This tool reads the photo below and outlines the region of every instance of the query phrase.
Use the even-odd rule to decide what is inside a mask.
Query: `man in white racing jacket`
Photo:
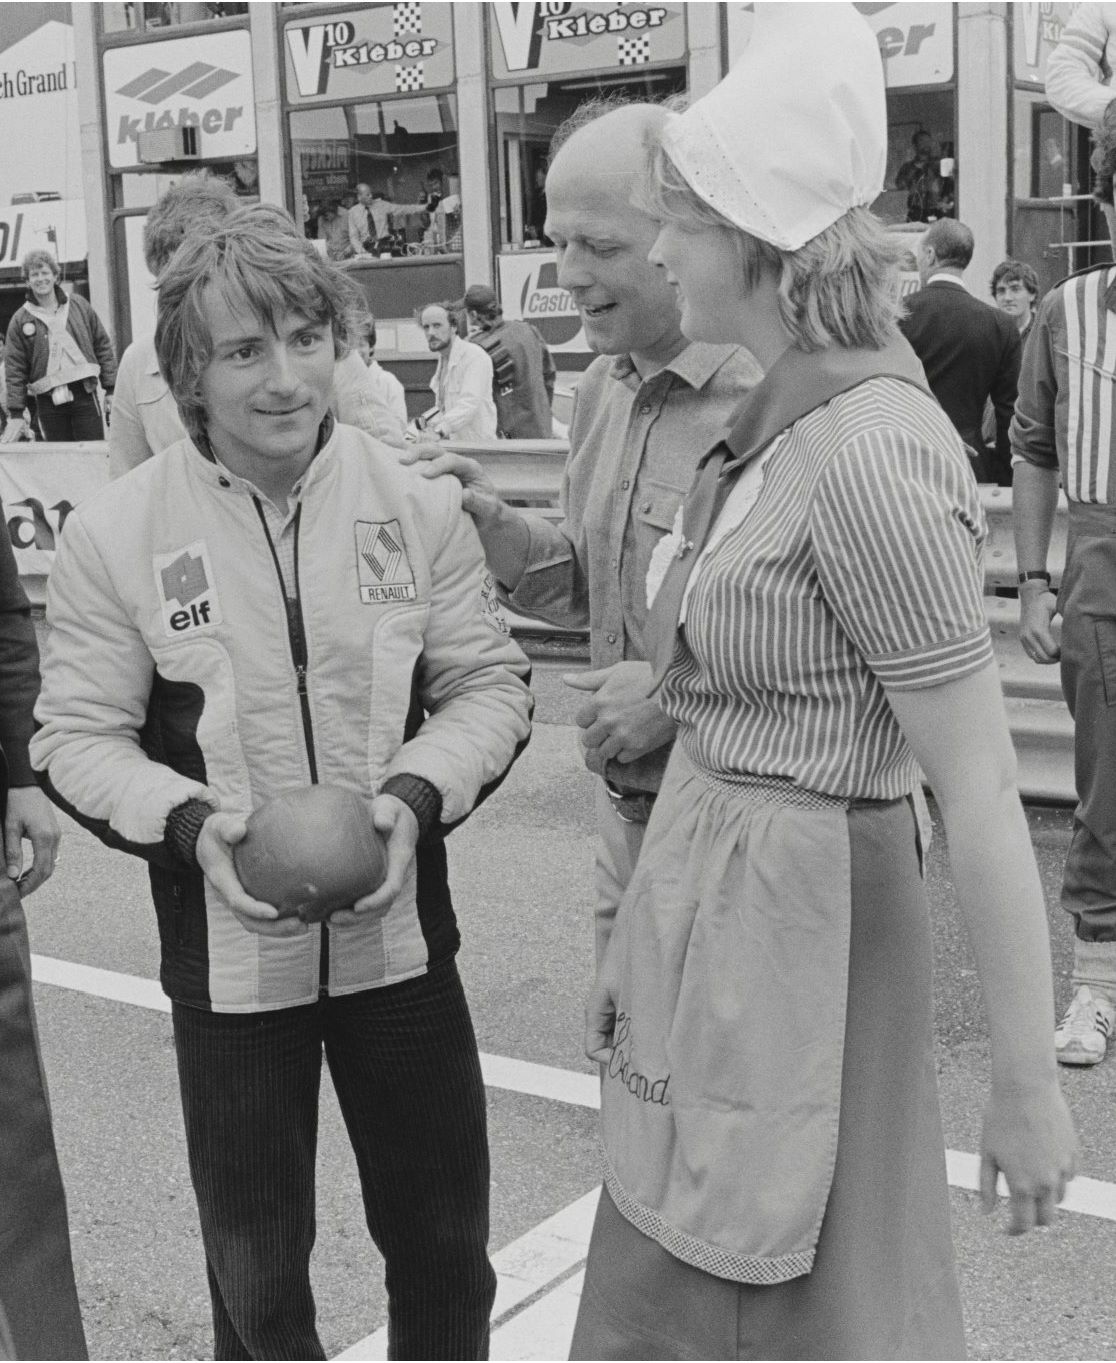
[[[214,233],[184,242],[160,281],[156,351],[190,437],[125,476],[70,514],[49,583],[49,639],[31,759],[52,798],[106,842],[147,858],[160,931],[162,984],[170,996],[190,1162],[207,1260],[218,1358],[323,1358],[307,1269],[314,1236],[314,1159],[321,1057],[325,1053],[356,1156],[370,1232],[386,1259],[391,1357],[484,1358],[495,1279],[488,1258],[488,1160],[484,1099],[476,1043],[454,959],[459,939],[447,882],[444,837],[503,776],[530,734],[528,663],[509,637],[456,480],[423,481],[366,433],[334,423],[326,407],[354,286],[272,210],[259,205],[235,211]],[[231,856],[248,814],[280,791],[319,782],[359,791],[389,849],[385,885],[319,926],[283,917],[244,892]]]

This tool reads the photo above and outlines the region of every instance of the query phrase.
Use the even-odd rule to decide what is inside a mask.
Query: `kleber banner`
[[[395,3],[290,22],[283,28],[287,100],[294,105],[357,97],[370,100],[451,87],[455,77],[451,4],[422,3],[418,0],[399,0]]]
[[[899,0],[895,3],[878,3],[862,0],[854,6],[872,26],[883,62],[886,86],[891,89],[946,83],[954,78],[954,5],[932,0],[916,3],[911,0]],[[729,66],[733,66],[750,38],[754,15],[754,4],[733,3],[726,4]]]
[[[572,3],[567,0],[544,0],[540,3],[514,3],[509,0],[495,0],[487,5],[492,76],[495,81],[515,80],[527,76],[550,77],[565,74],[604,70],[634,70],[666,62],[683,63],[687,55],[685,4],[638,3],[631,0],[614,0],[610,3]]]
[[[250,156],[257,150],[250,34],[247,30],[234,30],[109,49],[103,55],[106,138],[110,165],[116,170],[139,165],[137,141],[140,133],[193,125],[198,128],[201,158],[233,159]]]
[[[108,484],[107,446],[102,442],[73,445],[34,443],[0,446],[0,497],[21,580],[33,604],[43,601],[45,580],[51,568],[58,539],[67,517],[75,505]]]

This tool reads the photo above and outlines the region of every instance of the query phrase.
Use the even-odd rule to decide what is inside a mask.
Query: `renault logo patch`
[[[365,604],[382,604],[416,600],[417,592],[413,571],[408,560],[399,521],[372,523],[360,521],[355,522],[355,533],[360,600]]]
[[[206,544],[202,541],[197,541],[174,553],[154,556],[152,560],[157,592],[161,603],[164,632],[168,638],[176,638],[222,622],[222,615]]]

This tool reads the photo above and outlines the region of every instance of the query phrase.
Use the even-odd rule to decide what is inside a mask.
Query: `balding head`
[[[563,141],[554,157],[546,181],[547,207],[546,234],[554,241],[558,255],[559,285],[569,291],[581,314],[589,345],[602,354],[630,354],[642,371],[662,366],[684,346],[675,296],[663,274],[646,259],[658,233],[657,222],[632,203],[632,194],[643,187],[648,161],[648,141],[667,115],[663,107],[647,104],[632,104],[614,108],[578,128]]]

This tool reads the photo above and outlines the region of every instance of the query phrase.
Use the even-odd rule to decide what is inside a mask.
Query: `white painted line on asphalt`
[[[1061,1211],[1091,1216],[1116,1222],[1116,1184],[1078,1175],[1068,1184],[1065,1198],[1059,1205]],[[979,1191],[980,1160],[977,1155],[947,1149],[946,1156],[948,1180],[951,1186],[972,1191]],[[1002,1198],[1009,1194],[1002,1173],[998,1180],[997,1190]]]
[[[596,1188],[491,1256],[499,1279],[493,1313],[492,1358],[552,1358],[565,1355],[566,1349],[556,1353],[556,1331],[573,1328],[582,1275],[567,1276],[583,1264],[600,1191]],[[343,1360],[377,1360],[386,1358],[387,1328],[383,1327],[336,1356]],[[537,1294],[560,1278],[559,1286],[502,1324],[522,1304]],[[536,1353],[522,1352],[521,1339],[529,1339]],[[520,1326],[525,1317],[534,1322],[533,1328]]]
[[[38,955],[32,954],[32,972],[34,981],[153,1010],[170,1013],[170,1003],[157,981]]]
[[[481,1053],[482,1069],[486,1085],[551,1100],[595,1109],[599,1107],[599,1082],[595,1075]],[[37,955],[31,956],[34,981],[162,1012],[169,1012],[170,1006],[157,981]],[[1062,1209],[1116,1222],[1116,1184],[1078,1175],[1069,1185]],[[979,1190],[979,1158],[970,1153],[947,1150],[947,1172],[951,1186],[972,1191]],[[1002,1178],[999,1192],[1006,1192]]]
[[[486,1085],[573,1105],[596,1109],[600,1107],[600,1081],[598,1075],[578,1072],[516,1059],[481,1053],[482,1069]]]
[[[564,1281],[493,1332],[490,1347],[490,1359],[530,1363],[534,1360],[566,1359],[569,1355],[584,1278],[583,1269]]]

